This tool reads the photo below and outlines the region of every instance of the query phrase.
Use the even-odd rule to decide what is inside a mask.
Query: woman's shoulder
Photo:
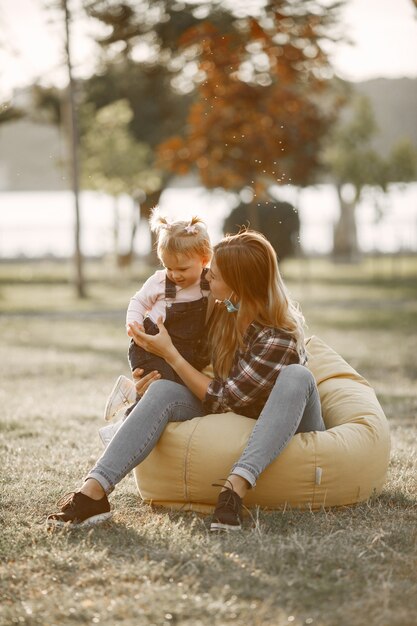
[[[278,327],[268,326],[257,322],[253,322],[250,327],[249,330],[251,338],[258,340],[265,340],[272,339],[276,338],[295,342],[295,340],[291,334],[287,331],[283,329]]]
[[[266,326],[261,324],[253,324],[253,333],[250,337],[247,346],[250,350],[260,350],[275,353],[284,353],[288,355],[294,355],[290,358],[302,364],[306,364],[307,360],[305,347],[302,342],[299,344],[294,336],[284,329],[277,327]]]

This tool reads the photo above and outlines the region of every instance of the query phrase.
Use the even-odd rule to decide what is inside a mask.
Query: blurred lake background
[[[388,0],[384,0],[384,12],[368,24],[363,16],[373,10],[350,0],[336,9],[319,2],[297,6],[287,2],[265,5],[261,2],[201,7],[200,3],[162,3],[160,15],[149,14],[148,22],[139,21],[143,4],[127,9],[118,1],[85,3],[77,0],[47,10],[22,0],[17,0],[16,7],[0,5],[0,18],[11,33],[19,34],[22,27],[16,12],[18,7],[33,17],[32,49],[22,34],[0,46],[0,59],[10,62],[0,75],[0,260],[54,258],[148,257],[152,242],[147,224],[150,207],[157,204],[170,216],[199,214],[206,220],[214,243],[223,236],[225,220],[237,206],[247,203],[252,219],[232,218],[232,225],[247,223],[271,236],[271,222],[261,221],[258,208],[264,202],[274,219],[272,228],[294,243],[282,256],[327,256],[349,262],[369,254],[417,254],[417,66],[411,60],[417,27],[406,20],[413,8],[405,2],[396,6],[395,21]],[[289,229],[276,210],[276,202],[290,202],[300,220]],[[59,62],[36,75],[35,64],[45,62],[47,45],[59,52]],[[392,41],[402,42],[389,56],[381,41],[389,21]],[[345,19],[356,19],[350,53],[344,37]],[[25,55],[33,56],[27,82],[22,78]],[[387,77],[373,76],[379,57]],[[372,54],[359,52],[372,44]]]
[[[0,258],[11,258],[70,257],[74,251],[73,231],[74,227],[73,197],[71,191],[27,192],[0,192]],[[417,183],[403,185],[391,185],[388,194],[369,188],[357,208],[358,216],[358,243],[362,253],[391,254],[417,253]],[[331,254],[333,243],[333,228],[338,216],[337,196],[332,185],[321,184],[299,190],[289,185],[279,188],[278,196],[298,206],[300,218],[300,241],[303,254],[315,256]],[[198,185],[168,189],[161,195],[160,206],[168,215],[183,214],[188,217],[194,214],[204,216],[214,243],[221,238],[223,221],[236,203],[232,195],[221,191],[211,192]],[[114,219],[113,197],[95,192],[82,192],[80,198],[82,231],[81,248],[87,257],[100,257],[112,253],[114,249],[113,231]],[[123,196],[120,201],[121,227],[120,234],[122,250],[128,246],[131,211],[131,202],[129,196]],[[142,223],[135,240],[135,251],[137,255],[148,255],[151,245],[146,224]],[[385,211],[381,216],[375,207],[375,195],[384,203]]]

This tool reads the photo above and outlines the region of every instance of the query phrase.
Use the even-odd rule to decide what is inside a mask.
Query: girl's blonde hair
[[[169,222],[167,218],[161,214],[157,206],[152,211],[150,221],[151,230],[156,233],[157,240],[156,245],[158,258],[162,261],[161,256],[165,251],[174,255],[183,254],[188,257],[197,256],[208,261],[212,258],[212,248],[206,225],[202,219],[196,216],[192,217],[190,221],[179,221]]]
[[[214,257],[220,273],[224,281],[230,288],[239,304],[238,313],[229,313],[223,303],[217,308],[210,330],[210,340],[215,374],[225,379],[229,374],[237,347],[242,347],[243,341],[240,320],[250,319],[263,325],[282,329],[295,339],[300,354],[304,349],[304,318],[296,303],[292,301],[283,281],[278,267],[277,256],[271,244],[262,234],[255,231],[245,230],[235,235],[227,235],[214,248]]]

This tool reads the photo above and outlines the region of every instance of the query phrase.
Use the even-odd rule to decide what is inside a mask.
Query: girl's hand
[[[151,372],[145,376],[142,376],[143,370],[137,367],[133,372],[133,380],[135,384],[137,394],[142,397],[152,382],[161,378],[161,375],[156,371]]]
[[[168,358],[176,355],[177,351],[173,344],[160,316],[157,321],[159,332],[157,335],[147,335],[139,324],[135,322],[128,324],[128,326],[132,334],[133,341],[139,346],[150,352],[168,361]]]

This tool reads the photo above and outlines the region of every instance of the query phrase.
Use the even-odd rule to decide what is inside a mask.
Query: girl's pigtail
[[[199,229],[197,225],[198,224],[203,224],[202,219],[196,216],[193,216],[188,224],[184,227],[184,231],[188,234],[190,234],[195,235],[199,233]]]
[[[168,221],[166,217],[162,215],[160,211],[159,206],[155,206],[151,211],[151,215],[149,221],[150,227],[152,232],[155,232],[158,236],[161,229],[171,230],[172,224]]]

